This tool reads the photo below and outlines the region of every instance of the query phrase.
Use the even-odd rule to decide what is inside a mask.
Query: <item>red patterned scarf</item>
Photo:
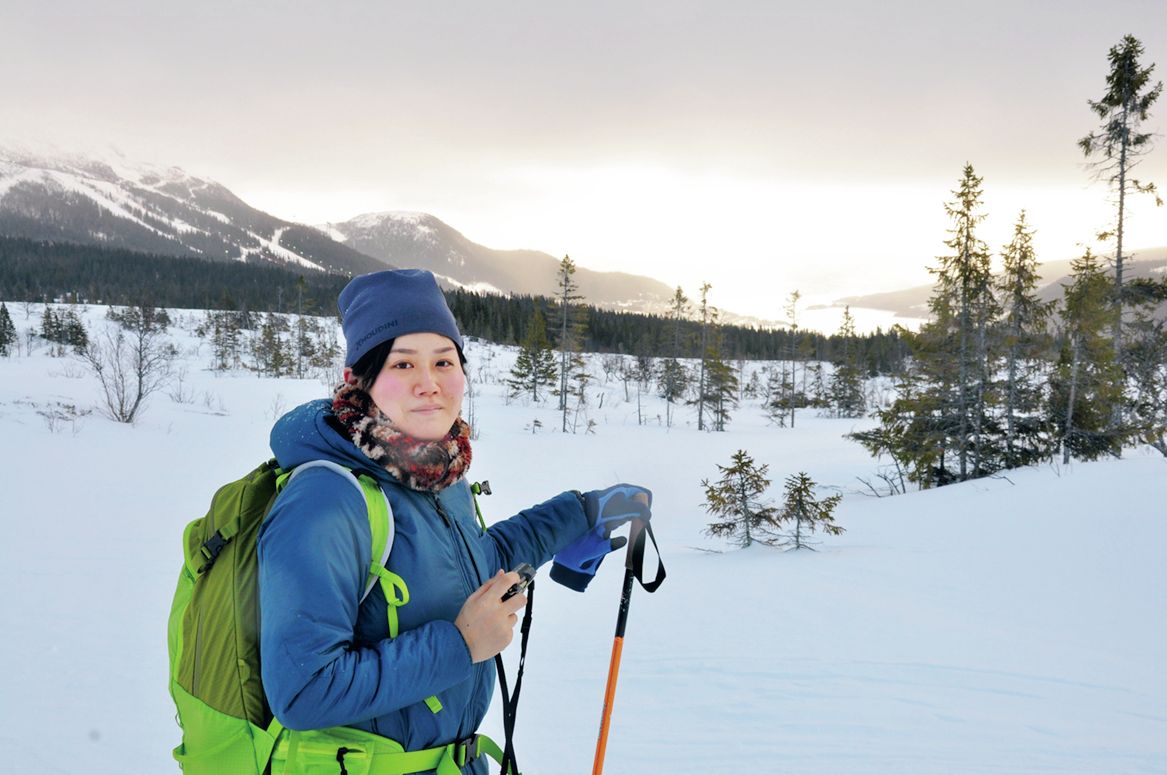
[[[403,433],[376,405],[369,394],[354,385],[342,384],[335,393],[332,406],[333,412],[354,443],[366,456],[380,465],[405,486],[416,491],[438,492],[457,482],[463,477],[471,462],[470,426],[459,417],[443,439],[435,441],[418,440]]]

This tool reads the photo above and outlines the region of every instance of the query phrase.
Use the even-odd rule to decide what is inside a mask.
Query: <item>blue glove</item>
[[[628,542],[625,536],[612,537],[614,530],[635,518],[649,520],[652,495],[648,489],[626,484],[620,484],[603,490],[586,492],[580,496],[589,527],[587,531],[555,555],[550,575],[553,580],[575,591],[583,592],[594,576],[603,559],[608,553],[624,546]],[[633,497],[642,494],[647,497],[649,505],[634,501]]]

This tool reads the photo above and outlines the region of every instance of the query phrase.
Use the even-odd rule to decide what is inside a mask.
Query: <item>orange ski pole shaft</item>
[[[639,536],[642,526],[639,520],[633,520],[625,562],[626,568],[622,594],[607,682],[598,741],[592,774],[601,775],[606,749],[622,651],[631,595],[635,578],[633,567],[633,548]]]

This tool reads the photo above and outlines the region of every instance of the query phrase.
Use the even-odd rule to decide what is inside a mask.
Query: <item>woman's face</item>
[[[376,405],[406,434],[420,440],[440,440],[448,433],[461,411],[465,378],[454,343],[449,338],[433,333],[413,333],[396,338],[390,353],[369,392]]]

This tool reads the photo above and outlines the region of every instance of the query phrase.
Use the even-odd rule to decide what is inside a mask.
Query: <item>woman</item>
[[[480,528],[465,473],[471,462],[470,429],[460,416],[464,384],[462,338],[432,274],[418,270],[385,271],[355,278],[338,297],[347,347],[344,381],[331,400],[310,402],[282,417],[272,432],[272,450],[284,470],[321,459],[373,474],[391,505],[396,533],[387,567],[408,586],[408,602],[397,609],[399,632],[391,638],[386,598],[379,585],[362,601],[372,544],[366,501],[347,478],[324,467],[307,468],[290,481],[265,520],[258,539],[263,684],[274,716],[290,731],[349,727],[311,736],[313,751],[323,746],[344,771],[344,741],[374,735],[394,741],[406,752],[440,752],[444,775],[475,753],[458,742],[472,740],[494,693],[494,657],[509,645],[524,595],[501,599],[519,576],[505,571],[525,562],[538,567],[559,554],[551,577],[582,591],[604,555],[624,540],[611,538],[612,528],[634,517],[649,518],[648,507],[631,500],[643,489],[625,485],[585,494],[566,492],[486,530]],[[429,760],[401,759],[384,771],[416,772],[439,766]],[[301,738],[283,734],[274,761],[279,762]],[[486,773],[485,758],[465,762],[464,772]],[[291,758],[305,755],[301,744]],[[399,750],[387,742],[379,750]]]

